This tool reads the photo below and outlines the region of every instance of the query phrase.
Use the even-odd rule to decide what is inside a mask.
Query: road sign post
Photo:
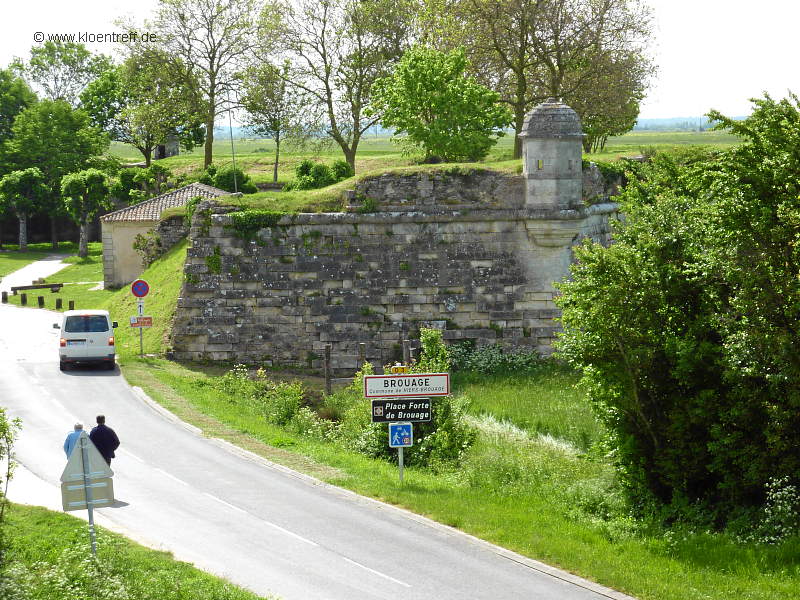
[[[399,477],[400,483],[403,483],[404,465],[404,458],[403,451],[405,447],[411,447],[413,444],[413,425],[410,421],[403,423],[389,423],[389,445],[398,449],[398,457]]]
[[[144,302],[143,298],[149,293],[150,289],[149,284],[145,281],[137,278],[131,285],[131,292],[137,299],[139,317],[144,317]],[[140,345],[140,357],[143,357],[143,330],[141,325],[139,329]]]
[[[114,501],[112,480],[113,472],[90,440],[86,431],[82,432],[61,476],[62,486],[62,505],[65,511],[87,508],[91,549],[92,554],[96,556],[96,540],[93,511],[95,506],[111,505]]]

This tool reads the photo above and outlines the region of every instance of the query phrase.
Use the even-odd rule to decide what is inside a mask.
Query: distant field
[[[638,155],[648,148],[663,149],[685,145],[706,145],[722,148],[737,144],[737,137],[726,133],[714,131],[696,132],[672,132],[640,131],[609,139],[603,152],[584,156],[590,160],[615,160],[622,156]],[[390,137],[368,135],[360,142],[356,168],[360,172],[375,169],[408,165],[413,163],[412,157],[403,156],[398,145],[392,142]],[[253,178],[256,183],[271,181],[275,146],[270,139],[243,139],[234,139],[236,160]],[[292,179],[294,166],[306,157],[314,157],[330,162],[343,157],[338,146],[330,144],[324,147],[293,149],[282,148],[279,169],[279,181],[284,182]],[[161,162],[179,174],[196,175],[202,168],[203,148],[199,147]],[[498,141],[485,162],[491,163],[509,160],[512,154],[512,136],[505,136]],[[232,162],[230,140],[218,135],[214,144],[214,162],[219,166]],[[113,142],[110,153],[126,161],[143,161],[141,154],[129,145]]]

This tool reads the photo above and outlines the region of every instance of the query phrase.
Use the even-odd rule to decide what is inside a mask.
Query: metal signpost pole
[[[88,515],[89,529],[92,555],[96,557],[96,540],[94,527],[93,504],[93,495],[90,480],[90,467],[88,451],[88,443],[89,439],[87,435],[82,435],[79,439],[80,443],[83,469],[83,476],[84,486]]]
[[[140,322],[139,330],[140,334],[140,358],[144,357],[143,356],[143,329]],[[144,300],[139,298],[138,303],[138,314],[140,317],[144,315]]]
[[[398,448],[398,453],[399,475],[399,480],[401,484],[403,483],[404,461],[404,449],[402,446]]]

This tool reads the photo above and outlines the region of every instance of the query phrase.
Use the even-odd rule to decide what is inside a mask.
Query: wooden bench
[[[63,283],[51,283],[49,284],[36,284],[25,286],[14,286],[10,288],[13,295],[17,295],[17,292],[20,291],[38,289],[50,289],[51,293],[57,292],[63,287]]]

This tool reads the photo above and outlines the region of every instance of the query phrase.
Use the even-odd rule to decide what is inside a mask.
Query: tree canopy
[[[694,150],[659,155],[641,168],[631,164],[630,182],[622,194],[625,221],[618,226],[610,248],[588,243],[577,249],[572,281],[561,284],[564,334],[559,346],[563,357],[582,370],[594,404],[611,431],[611,441],[623,478],[639,506],[654,502],[685,518],[691,512],[717,525],[752,516],[764,500],[766,488],[778,481],[800,484],[800,448],[795,441],[800,425],[800,363],[796,349],[800,343],[800,156],[800,104],[795,96],[777,102],[767,96],[756,100],[753,115],[739,122],[712,111],[709,116],[743,139],[741,145],[721,154]]]
[[[423,47],[415,47],[406,52],[390,76],[377,80],[374,86],[372,110],[380,115],[383,126],[394,128],[397,134],[406,134],[403,140],[411,145],[423,148],[427,158],[435,156],[447,161],[478,160],[486,155],[511,121],[511,113],[499,103],[499,95],[464,74],[468,65],[463,49],[446,53]]]
[[[463,46],[472,65],[472,74],[483,84],[498,92],[513,112],[515,133],[521,133],[525,113],[548,97],[558,97],[574,108],[585,122],[591,121],[589,135],[593,137],[607,135],[606,123],[615,133],[623,123],[628,123],[632,108],[638,116],[638,105],[653,69],[647,50],[652,25],[649,8],[639,0],[424,0],[424,40],[442,50]],[[521,140],[515,140],[515,157],[521,157]]]
[[[9,209],[17,215],[19,222],[19,249],[23,252],[27,250],[27,219],[30,214],[37,212],[43,208],[43,204],[49,192],[41,172],[37,167],[14,171],[0,178],[0,213]]]
[[[71,173],[63,177],[60,188],[67,213],[80,228],[79,248],[78,256],[84,258],[88,256],[88,221],[110,205],[109,200],[110,186],[107,176],[101,171],[97,169],[87,169],[82,171]]]
[[[170,135],[177,136],[182,146],[188,150],[203,141],[202,116],[195,101],[199,81],[192,81],[187,77],[177,86],[167,65],[168,58],[157,50],[151,49],[146,52],[133,53],[120,65],[109,69],[88,85],[81,95],[81,106],[91,117],[93,124],[108,132],[114,140],[130,144],[141,152],[145,160],[146,168],[150,166],[153,152],[158,145],[164,144]]]
[[[80,94],[87,85],[110,67],[112,63],[110,58],[104,55],[91,53],[82,43],[56,41],[47,41],[31,48],[29,61],[16,60],[15,66],[36,88],[40,89],[44,97],[54,100],[63,100],[76,107]]]

